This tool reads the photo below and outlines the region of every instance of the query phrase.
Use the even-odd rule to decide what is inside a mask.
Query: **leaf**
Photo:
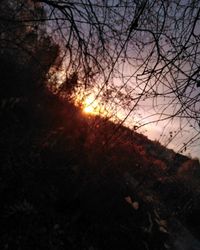
[[[136,201],[132,203],[132,207],[136,210],[140,209],[139,208],[139,203]]]
[[[161,226],[160,228],[159,226],[159,230],[164,233],[168,233],[168,232],[165,228]]]
[[[155,219],[156,223],[160,226],[162,226],[166,227],[167,226],[167,222],[165,220],[159,219]]]
[[[132,200],[130,196],[126,196],[128,197],[125,197],[125,201],[130,204],[132,205]]]

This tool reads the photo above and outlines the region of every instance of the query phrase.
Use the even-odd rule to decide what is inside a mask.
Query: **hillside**
[[[41,88],[29,96],[20,94],[16,95],[12,93],[1,96],[1,157],[0,190],[1,199],[0,208],[1,227],[0,232],[0,249],[86,249],[90,250],[99,249],[150,249],[154,250],[169,249],[199,249],[200,201],[200,173],[199,162],[178,154],[161,146],[158,142],[153,142],[144,136],[122,126],[116,130],[115,124],[100,117],[88,116],[72,104],[60,100],[45,89]],[[17,81],[17,76],[15,71],[12,78],[7,78],[5,82]]]
[[[198,108],[200,80],[199,71],[199,29],[197,29],[200,12],[197,1],[187,1],[145,1],[94,1],[0,0],[0,7],[0,159],[0,250],[157,250],[200,250],[200,167],[199,160],[191,159],[166,148],[155,141],[151,141],[145,136],[99,116],[89,115],[73,104],[72,99],[80,91],[97,89],[105,101],[125,110],[131,115],[141,107],[148,111],[151,106],[160,122],[169,111],[169,122],[184,117],[180,122],[187,134],[187,128],[196,131],[192,141],[196,141],[199,134],[199,112]]]

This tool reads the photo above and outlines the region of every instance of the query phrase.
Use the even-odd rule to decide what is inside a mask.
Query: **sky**
[[[149,105],[146,105],[147,108],[144,107],[136,112],[131,114],[125,122],[124,125],[132,129],[133,129],[135,125],[143,122],[148,124],[138,129],[137,132],[145,134],[149,139],[159,141],[163,145],[175,151],[194,158],[199,158],[200,152],[200,139],[188,147],[189,146],[185,147],[185,143],[196,135],[196,130],[189,124],[185,121],[175,118],[173,120],[154,123],[148,123],[152,119],[145,118],[154,113],[149,109]],[[90,115],[91,114],[95,115],[108,116],[114,112],[114,121],[116,121],[116,117],[120,119],[117,121],[123,120],[127,113],[127,112],[122,109],[116,109],[118,110],[111,109],[111,106],[105,104],[98,100],[93,92],[81,97],[83,112]],[[154,120],[158,119],[158,115],[154,114]],[[139,112],[140,115],[136,114]]]
[[[180,152],[183,148],[183,153],[196,157],[200,156],[200,140],[196,134],[200,132],[198,121],[200,114],[200,104],[194,100],[199,100],[199,90],[194,87],[199,76],[197,70],[200,63],[200,54],[199,43],[197,38],[200,34],[200,19],[196,19],[200,2],[187,0],[169,1],[169,5],[164,1],[147,1],[146,10],[138,19],[139,25],[129,34],[130,41],[125,40],[137,16],[142,10],[140,1],[108,1],[105,5],[106,1],[94,0],[91,7],[88,1],[78,1],[68,6],[69,1],[66,2],[67,19],[63,20],[63,14],[51,7],[47,11],[51,18],[58,18],[54,21],[49,22],[49,33],[66,49],[66,69],[71,70],[78,69],[84,85],[84,73],[89,74],[91,69],[96,74],[94,78],[90,78],[88,84],[95,85],[96,89],[92,88],[92,95],[97,95],[97,100],[87,107],[86,112],[93,112],[90,106],[95,105],[96,114],[103,110],[97,104],[106,101],[99,98],[109,92],[108,101],[102,104],[104,110],[114,111],[115,115],[123,120],[130,111],[130,113],[124,124],[130,127],[139,126],[139,131],[146,134],[150,139],[159,141],[164,145]],[[80,39],[76,34],[77,29],[84,42],[84,46],[80,48]],[[98,69],[95,58],[102,68],[102,72],[98,74]],[[73,25],[71,15],[77,26],[73,33]],[[158,54],[161,54],[160,61],[156,65]],[[193,116],[192,120],[183,116]],[[193,147],[189,140],[193,138]],[[165,119],[171,114],[171,119]],[[77,56],[81,50],[81,57]],[[185,149],[185,142],[189,145]],[[172,92],[177,88],[177,93]],[[169,15],[165,16],[166,10]],[[159,52],[157,46],[161,47]],[[195,19],[196,24],[193,30]],[[190,33],[195,34],[190,37]],[[159,94],[164,95],[159,98]],[[163,119],[164,121],[155,122]],[[179,111],[177,115],[173,117]]]

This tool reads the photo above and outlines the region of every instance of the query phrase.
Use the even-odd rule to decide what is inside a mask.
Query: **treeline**
[[[149,226],[149,215],[153,214],[155,204],[162,203],[168,207],[167,216],[176,215],[193,230],[198,237],[200,219],[198,213],[200,207],[199,200],[200,192],[199,188],[200,174],[199,162],[177,154],[163,147],[159,143],[150,141],[144,136],[122,126],[115,132],[116,124],[97,116],[88,116],[70,102],[59,98],[51,93],[46,86],[49,69],[54,63],[58,55],[59,47],[52,42],[48,35],[43,36],[39,35],[46,30],[43,26],[37,26],[34,19],[46,14],[40,5],[35,6],[29,1],[22,6],[23,1],[2,1],[0,7],[1,30],[0,45],[0,80],[1,84],[0,105],[0,150],[0,195],[1,199],[0,208],[1,227],[0,232],[0,249],[138,249],[165,249],[164,245],[168,239],[168,234],[161,231],[155,219],[152,231],[147,233]],[[134,209],[127,202],[125,198],[130,196],[139,202],[139,209]],[[31,25],[21,24],[20,20],[28,15],[33,19]],[[20,10],[29,9],[28,13]],[[36,12],[31,10],[37,7]]]

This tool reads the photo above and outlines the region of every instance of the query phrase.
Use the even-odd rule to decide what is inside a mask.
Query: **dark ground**
[[[160,146],[148,141],[145,137],[135,134],[128,139],[130,131],[124,128],[124,135],[115,143],[104,145],[104,138],[114,124],[107,122],[100,118],[92,118],[84,117],[79,110],[69,103],[63,103],[49,94],[42,94],[45,96],[38,96],[36,101],[25,99],[13,104],[12,108],[6,109],[6,105],[1,110],[2,123],[1,130],[1,161],[0,194],[1,199],[0,212],[1,227],[0,232],[0,245],[1,249],[118,249],[150,249],[154,250],[169,249],[185,249],[176,247],[179,235],[174,236],[174,224],[177,220],[190,228],[195,237],[199,238],[199,224],[200,220],[198,198],[196,191],[196,184],[188,186],[188,180],[169,174],[172,168],[160,169],[155,164],[155,156],[148,154],[146,145],[150,143],[153,150],[164,150]],[[199,249],[191,247],[195,241],[193,237],[187,249]],[[189,200],[191,208],[183,207]],[[181,223],[180,228],[185,228]],[[138,145],[142,140],[143,144]]]

